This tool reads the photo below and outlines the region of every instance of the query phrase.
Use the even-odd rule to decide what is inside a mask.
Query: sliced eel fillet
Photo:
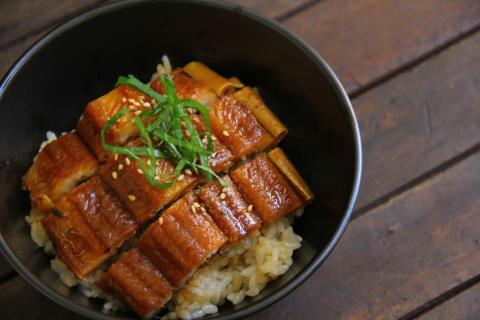
[[[120,85],[106,94],[88,103],[84,113],[77,123],[77,130],[80,136],[93,151],[101,161],[105,161],[108,156],[101,143],[101,130],[108,120],[112,118],[121,108],[129,108],[129,115],[121,118],[105,132],[105,138],[107,143],[115,145],[123,145],[128,141],[138,136],[139,132],[136,126],[128,120],[128,116],[135,117],[135,112],[145,110],[153,105],[153,99],[147,96],[143,93],[127,85]]]
[[[250,161],[242,164],[230,173],[230,177],[243,196],[253,207],[262,220],[263,224],[267,224],[303,206],[305,202],[299,195],[282,173],[269,158],[265,153],[257,156]]]
[[[98,176],[94,176],[88,181],[78,187],[66,196],[64,201],[68,201],[76,207],[82,215],[89,226],[95,233],[105,244],[108,248],[117,248],[122,245],[124,241],[132,236],[137,229],[137,224],[134,218],[124,208],[112,191]]]
[[[153,263],[160,271],[174,288],[181,286],[190,275],[202,264],[220,248],[226,243],[227,239],[220,229],[216,226],[209,214],[201,209],[197,197],[192,193],[188,193],[168,208],[158,220],[150,226],[148,230],[143,234],[138,243],[138,247]]]
[[[304,180],[281,148],[277,147],[272,150],[268,153],[268,157],[285,177],[289,181],[292,186],[297,192],[306,204],[310,203],[314,199],[314,195]]]
[[[43,224],[54,245],[57,254],[79,278],[83,278],[98,268],[122,243],[137,231],[137,224],[127,211],[125,211],[119,202],[99,177],[95,176],[69,193],[60,200],[53,212],[43,220]]]
[[[256,90],[249,87],[245,87],[232,94],[235,98],[243,102],[247,107],[255,116],[259,123],[272,135],[274,139],[276,144],[286,136],[288,132],[288,130],[275,115],[266,105],[263,100],[259,94]]]
[[[185,98],[190,98],[195,100],[201,103],[206,106],[210,106],[217,98],[214,92],[210,88],[199,81],[192,78],[180,69],[176,68],[172,73],[172,76],[177,94],[178,97],[182,99]],[[155,78],[151,83],[151,87],[156,91],[164,95],[164,89],[159,78]]]
[[[79,183],[87,179],[96,173],[98,169],[98,163],[95,157],[83,143],[75,132],[71,132],[61,136],[48,144],[41,150],[33,164],[24,177],[24,183],[26,188],[30,193],[31,202],[33,207],[42,212],[47,212],[52,209],[62,196],[66,194],[76,187]]]
[[[135,218],[138,224],[142,225],[146,222],[154,217],[156,213],[164,207],[178,198],[198,183],[198,178],[194,175],[183,175],[183,179],[178,179],[173,182],[173,185],[165,189],[159,189],[149,183],[143,172],[136,162],[122,155],[117,155],[109,159],[100,169],[99,174],[106,183],[113,189],[115,194]],[[171,162],[167,160],[159,159],[157,162],[157,171],[160,178],[157,182],[162,183],[170,182],[175,168]]]
[[[233,93],[237,89],[243,87],[243,84],[235,77],[227,78],[229,79],[223,77],[208,67],[204,64],[196,61],[192,61],[183,67],[183,70],[193,78],[199,81],[211,89],[219,96]]]
[[[172,296],[172,288],[168,282],[152,263],[142,252],[135,248],[132,248],[124,254],[117,262],[113,264],[98,283],[101,288],[107,292],[121,299],[126,303],[138,314],[145,319],[151,317],[157,313]]]
[[[212,106],[210,110],[209,115],[212,131],[235,155],[238,158],[243,158],[253,153],[267,149],[272,146],[276,142],[273,137],[258,121],[252,111],[250,111],[242,101],[236,99],[231,96],[223,96],[216,101]]]
[[[217,173],[222,172],[227,172],[235,163],[237,159],[233,153],[214,135],[212,133],[212,137],[214,148],[214,152],[209,158],[209,163],[211,168]],[[191,114],[190,117],[193,124],[199,132],[199,133],[203,134],[206,129],[202,117],[196,114]]]
[[[198,190],[197,194],[202,203],[217,225],[228,238],[227,246],[234,244],[241,240],[252,232],[260,228],[261,224],[261,219],[253,212],[253,207],[246,203],[242,196],[228,176],[225,176],[221,178],[226,185],[225,187],[217,180],[209,183],[203,186]]]

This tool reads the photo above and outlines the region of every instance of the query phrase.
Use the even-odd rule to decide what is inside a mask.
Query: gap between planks
[[[392,191],[384,196],[381,197],[354,211],[352,215],[352,220],[357,218],[362,215],[378,207],[383,205],[388,202],[393,200],[396,197],[409,190],[413,188],[436,175],[441,173],[447,170],[478,152],[480,152],[480,143],[462,152],[450,159],[428,171],[422,175]]]
[[[474,34],[480,30],[480,24],[467,31],[460,33],[456,36],[448,40],[444,43],[423,54],[403,65],[399,65],[398,67],[393,69],[386,73],[382,76],[369,82],[362,86],[353,90],[349,93],[349,97],[353,99],[367,92],[372,90],[380,85],[385,82],[390,80],[394,78],[398,75],[402,73],[406,72],[414,68],[425,61],[445,50],[455,45],[463,40],[468,37]]]
[[[445,302],[465,292],[473,287],[480,282],[480,274],[447,291],[442,294],[434,299],[427,302],[423,305],[411,311],[405,315],[399,318],[399,320],[410,320],[415,319],[423,315],[441,305]]]

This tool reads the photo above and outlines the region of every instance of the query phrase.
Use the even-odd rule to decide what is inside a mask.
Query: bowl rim
[[[2,97],[12,80],[26,63],[42,48],[62,33],[99,15],[120,9],[140,4],[158,2],[200,5],[237,13],[258,23],[272,30],[277,33],[306,54],[326,76],[346,111],[353,135],[354,145],[354,177],[348,202],[340,223],[331,239],[323,250],[313,257],[309,264],[283,286],[273,293],[257,301],[252,302],[242,309],[229,311],[225,314],[211,315],[206,319],[228,320],[242,318],[257,312],[276,302],[290,293],[305,281],[326,259],[335,247],[345,230],[351,216],[359,191],[362,173],[362,146],[359,126],[349,97],[337,76],[323,58],[308,44],[299,36],[278,22],[251,9],[228,2],[218,2],[214,0],[124,0],[100,5],[55,27],[31,45],[16,61],[9,69],[0,82],[0,98]],[[6,242],[2,234],[0,234],[0,250],[7,260],[20,275],[31,285],[49,299],[74,312],[93,319],[132,319],[128,317],[105,314],[80,305],[61,295],[41,281],[24,266],[12,251]]]

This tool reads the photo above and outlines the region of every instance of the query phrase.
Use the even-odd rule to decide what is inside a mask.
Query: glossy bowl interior
[[[289,128],[289,134],[281,144],[316,195],[316,200],[308,206],[303,217],[295,222],[294,228],[303,238],[303,246],[294,254],[294,264],[286,274],[268,285],[259,295],[236,306],[227,304],[214,319],[231,319],[250,314],[279,299],[301,283],[323,262],[345,228],[358,190],[361,167],[361,150],[357,124],[347,97],[337,79],[318,55],[295,36],[276,23],[233,5],[191,0],[171,1],[129,1],[108,5],[76,18],[52,32],[36,44],[20,59],[3,80],[0,91],[0,181],[0,227],[2,251],[18,272],[43,293],[55,301],[88,317],[111,319],[130,318],[131,314],[101,314],[101,303],[84,298],[77,290],[65,287],[50,269],[48,257],[32,243],[24,217],[29,211],[28,195],[21,190],[21,178],[30,165],[47,130],[52,130],[58,133],[71,130],[88,102],[110,90],[118,75],[134,74],[147,82],[162,54],[168,54],[174,65],[181,65],[191,60],[200,60],[225,75],[235,75],[245,83],[258,88],[269,106]]]

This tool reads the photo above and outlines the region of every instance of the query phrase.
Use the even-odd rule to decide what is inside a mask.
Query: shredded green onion
[[[120,76],[115,85],[128,85],[144,93],[155,101],[155,105],[151,108],[144,110],[137,115],[132,116],[127,108],[120,109],[101,129],[101,143],[106,152],[123,154],[135,161],[144,174],[150,184],[160,189],[164,189],[170,187],[184,169],[190,169],[196,173],[200,172],[209,182],[213,177],[220,179],[211,168],[209,164],[209,157],[214,151],[214,146],[210,131],[210,126],[207,107],[192,99],[178,99],[172,77],[168,75],[159,75],[165,94],[158,93],[132,75]],[[107,144],[106,131],[123,117],[125,117],[138,128],[140,138],[146,146],[119,146]],[[159,183],[160,177],[164,178],[165,174],[157,170],[157,159],[169,159],[175,166],[174,172],[169,176],[169,183]],[[207,139],[207,146],[202,143],[201,135],[193,124],[186,108],[197,110],[200,114],[205,124],[205,131],[201,134]],[[224,185],[223,180],[219,180]]]

